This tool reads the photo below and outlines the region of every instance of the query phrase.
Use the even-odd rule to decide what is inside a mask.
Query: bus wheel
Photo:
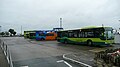
[[[41,38],[41,40],[46,40],[43,38]]]
[[[87,43],[87,45],[92,46],[93,45],[91,40],[88,40]]]

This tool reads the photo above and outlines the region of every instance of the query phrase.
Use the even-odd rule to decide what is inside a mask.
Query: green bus
[[[29,33],[29,38],[32,39],[36,39],[36,32],[34,31]]]
[[[34,38],[36,38],[35,33],[35,31],[24,31],[24,38],[36,39]]]
[[[29,31],[24,31],[24,38],[29,38]]]
[[[113,44],[111,43],[114,43],[113,31],[112,27],[86,27],[84,28],[71,30],[67,30],[59,31],[57,33],[57,41],[62,43],[66,43],[79,44],[86,44],[90,46],[95,45],[101,45],[101,46],[103,45],[106,46],[104,45],[109,46]]]

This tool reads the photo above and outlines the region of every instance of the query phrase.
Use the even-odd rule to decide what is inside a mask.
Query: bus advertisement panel
[[[55,40],[57,36],[56,32],[57,34],[57,31],[63,30],[63,28],[53,28],[53,30],[34,30],[28,31],[24,31],[24,38],[27,38],[39,40]]]
[[[36,31],[36,40],[56,40],[57,34],[55,32],[43,31]]]

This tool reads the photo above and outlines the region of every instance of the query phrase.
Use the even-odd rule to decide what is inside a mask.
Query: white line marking
[[[13,65],[12,57],[11,56],[11,52],[9,50],[10,62],[11,67],[15,67]]]
[[[19,66],[22,67],[29,67],[27,66]]]
[[[89,67],[93,67],[89,65],[82,62],[77,61],[70,58],[65,57],[65,53],[63,56],[64,59],[72,61],[83,65]]]
[[[72,67],[69,63],[63,60],[56,61],[59,62],[57,63],[63,62],[70,67]]]
[[[72,67],[68,62],[64,61],[64,63],[68,65],[70,67]]]

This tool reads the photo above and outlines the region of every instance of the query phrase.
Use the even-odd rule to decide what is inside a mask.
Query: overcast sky
[[[0,24],[2,27],[2,31],[5,31],[9,29],[9,28],[13,28],[14,29],[19,33],[22,25],[23,30],[34,30],[47,29],[51,29],[54,27],[59,27],[59,18],[63,18],[63,28],[67,29],[82,28],[80,27],[91,26],[100,26],[103,24],[106,26],[111,26],[114,28],[119,28],[120,26],[120,21],[117,20],[120,20],[120,0],[0,0]]]

